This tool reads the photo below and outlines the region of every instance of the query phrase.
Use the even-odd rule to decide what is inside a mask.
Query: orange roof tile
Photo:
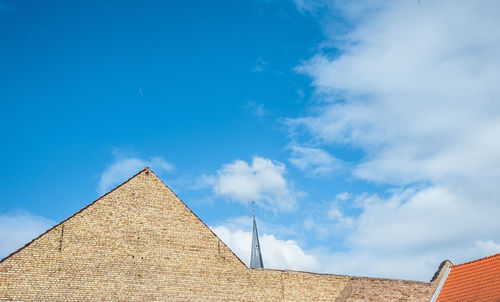
[[[436,301],[438,302],[469,301],[500,301],[500,253],[495,255],[458,265],[452,266],[449,275],[448,275]]]

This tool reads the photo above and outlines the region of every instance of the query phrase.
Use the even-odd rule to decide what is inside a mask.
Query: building
[[[500,301],[500,253],[495,255],[483,258],[462,264],[450,266],[445,272],[437,289],[431,300],[433,302],[446,302],[477,301]]]
[[[338,301],[429,301],[448,266],[442,265],[431,282],[421,282],[400,280],[354,277],[341,275],[319,274],[286,270],[250,269],[149,169],[145,168],[124,183],[93,202],[0,261],[0,301]]]

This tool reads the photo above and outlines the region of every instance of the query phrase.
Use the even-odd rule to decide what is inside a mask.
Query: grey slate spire
[[[250,268],[263,268],[263,264],[260,246],[255,218],[255,208],[253,208],[253,227],[252,244],[251,255]]]

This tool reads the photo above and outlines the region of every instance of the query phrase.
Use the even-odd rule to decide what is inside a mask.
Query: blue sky
[[[245,1],[84,1],[4,1],[0,1],[0,135],[3,172],[0,177],[0,256],[5,256],[53,224],[62,220],[148,165],[246,262],[250,252],[250,199],[256,200],[265,266],[337,273],[428,280],[443,258],[459,262],[500,252],[498,190],[500,151],[496,129],[500,130],[498,22],[495,17],[500,8],[495,1],[465,1],[459,6],[450,1],[371,1],[364,2],[300,0],[290,1],[257,0]]]

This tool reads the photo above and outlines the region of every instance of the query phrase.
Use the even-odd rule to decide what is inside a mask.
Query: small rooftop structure
[[[263,268],[263,264],[260,246],[257,229],[255,217],[255,208],[252,209],[253,213],[253,225],[252,242],[251,255],[250,268]]]

